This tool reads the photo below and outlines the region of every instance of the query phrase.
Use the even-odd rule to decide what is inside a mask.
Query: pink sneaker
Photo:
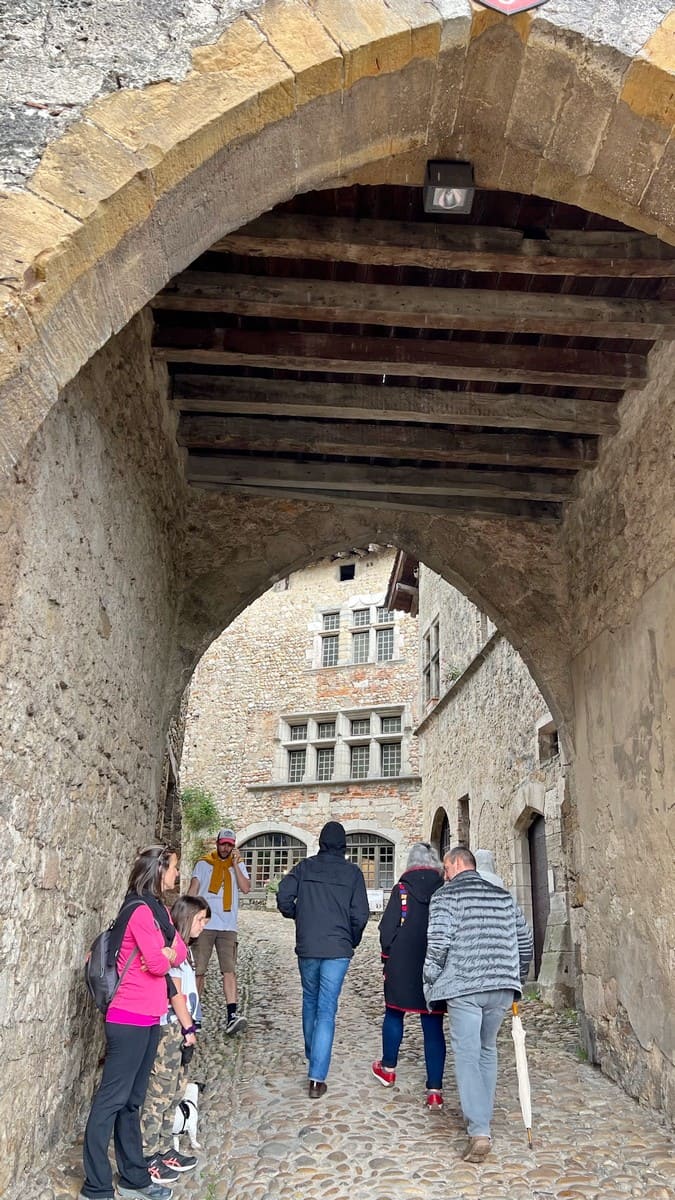
[[[394,1085],[396,1077],[395,1070],[383,1067],[381,1061],[376,1061],[371,1064],[371,1069],[372,1073],[384,1087],[390,1087]]]
[[[442,1094],[440,1090],[431,1089],[427,1093],[425,1104],[426,1108],[431,1111],[440,1111],[443,1107],[444,1102]]]

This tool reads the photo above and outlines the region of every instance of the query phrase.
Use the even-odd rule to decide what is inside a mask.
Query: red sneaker
[[[430,1111],[440,1111],[443,1107],[444,1102],[442,1094],[440,1090],[430,1089],[427,1094],[425,1105]]]
[[[394,1085],[396,1077],[395,1070],[383,1067],[381,1061],[376,1061],[371,1064],[371,1069],[372,1073],[384,1087],[390,1087]]]

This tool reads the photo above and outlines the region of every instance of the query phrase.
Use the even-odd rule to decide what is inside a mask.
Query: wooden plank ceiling
[[[155,355],[169,363],[188,480],[198,487],[270,497],[318,499],[334,503],[555,522],[574,494],[576,477],[597,463],[601,442],[618,429],[617,404],[626,388],[644,388],[648,378],[647,354],[655,340],[675,338],[675,251],[652,238],[573,207],[511,193],[478,192],[471,216],[431,218],[423,214],[421,188],[356,187],[302,196],[219,242],[155,298]]]

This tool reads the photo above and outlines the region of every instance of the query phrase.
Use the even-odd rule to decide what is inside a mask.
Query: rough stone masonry
[[[152,833],[168,723],[195,663],[210,641],[273,580],[329,552],[373,541],[405,547],[479,603],[518,649],[550,706],[570,768],[573,932],[588,1053],[635,1095],[674,1111],[675,1046],[672,951],[675,596],[672,345],[656,349],[649,387],[622,403],[622,430],[605,448],[559,531],[420,515],[186,493],[164,377],[151,366],[149,321],[138,313],[157,290],[216,238],[297,191],[329,182],[406,180],[440,147],[472,158],[482,186],[528,190],[600,211],[673,241],[672,19],[662,5],[552,3],[511,24],[457,1],[355,0],[351,5],[273,3],[233,22],[185,80],[153,89],[116,87],[46,153],[28,188],[0,195],[1,496],[2,838],[10,853],[2,899],[0,1022],[4,1084],[0,1147],[0,1191],[77,1119],[86,1105],[99,1045],[94,1021],[83,1007],[79,970],[84,946],[118,899],[132,848]],[[285,13],[309,36],[289,38]]]

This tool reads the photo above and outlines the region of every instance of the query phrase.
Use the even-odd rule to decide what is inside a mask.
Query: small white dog
[[[184,1133],[188,1134],[191,1149],[202,1149],[197,1139],[198,1106],[199,1089],[197,1083],[189,1083],[186,1087],[184,1097],[176,1108],[173,1129],[173,1147],[178,1152],[180,1148],[180,1136]]]

